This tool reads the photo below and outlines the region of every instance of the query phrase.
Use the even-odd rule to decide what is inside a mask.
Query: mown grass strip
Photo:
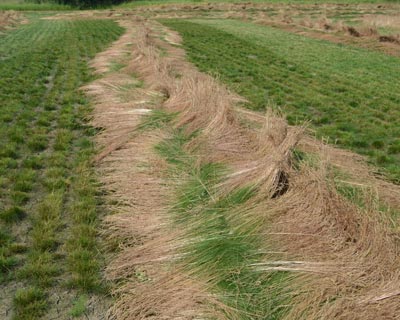
[[[184,183],[177,189],[175,206],[170,210],[173,220],[180,230],[185,230],[185,239],[187,243],[182,250],[183,255],[180,263],[185,266],[187,272],[208,280],[212,285],[212,293],[218,295],[222,302],[235,310],[240,319],[279,319],[287,310],[285,293],[285,284],[287,280],[287,272],[278,271],[274,272],[259,272],[251,268],[253,264],[261,261],[265,256],[261,249],[265,247],[265,239],[255,232],[253,227],[261,222],[257,219],[249,223],[241,219],[240,212],[233,218],[232,212],[244,205],[254,196],[254,190],[249,186],[235,191],[223,197],[217,197],[216,192],[216,185],[220,183],[228,171],[225,165],[218,163],[207,163],[199,166],[196,161],[197,157],[187,152],[184,147],[197,133],[190,135],[185,134],[183,130],[177,129],[171,132],[172,136],[155,146],[157,151],[170,165],[170,169],[173,176],[186,177]],[[145,118],[144,123],[163,123],[166,129],[173,115],[160,111],[156,111]]]
[[[256,110],[262,110],[271,102],[281,106],[291,124],[310,120],[319,137],[329,137],[330,141],[368,156],[372,163],[383,169],[393,181],[400,182],[400,150],[399,146],[400,128],[396,119],[400,119],[400,93],[398,84],[400,80],[400,66],[398,58],[392,57],[379,53],[308,38],[272,28],[238,21],[226,20],[164,20],[166,25],[180,32],[184,40],[183,44],[190,60],[202,70],[217,76],[234,90],[249,100],[247,107]]]
[[[89,159],[95,152],[89,139],[93,132],[85,123],[85,118],[90,110],[88,103],[78,90],[81,85],[92,78],[87,63],[94,55],[122,33],[122,29],[115,22],[97,20],[61,21],[37,20],[8,33],[1,38],[0,51],[2,62],[0,66],[0,98],[4,103],[4,110],[0,117],[0,133],[3,138],[0,142],[0,198],[1,202],[0,211],[2,230],[9,226],[7,231],[1,232],[0,257],[2,271],[1,286],[10,287],[14,281],[22,289],[15,293],[13,319],[41,319],[51,306],[48,299],[52,291],[68,285],[78,292],[94,292],[101,282],[99,271],[99,257],[96,239],[96,223],[98,211],[95,189],[96,185]],[[87,205],[78,207],[79,202],[84,200]],[[79,242],[84,236],[86,247]],[[86,279],[80,282],[72,279]],[[91,215],[85,220],[84,215]]]

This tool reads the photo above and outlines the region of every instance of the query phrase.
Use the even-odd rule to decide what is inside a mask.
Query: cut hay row
[[[20,23],[27,23],[27,21],[24,16],[20,13],[11,10],[3,11],[0,10],[0,32],[8,28],[14,27],[16,25]]]
[[[123,57],[128,65],[119,72],[109,72],[86,89],[96,102],[93,124],[103,129],[97,141],[105,149],[96,158],[112,213],[105,221],[105,237],[120,250],[107,269],[108,278],[116,283],[117,302],[109,312],[112,319],[197,319],[211,317],[221,319],[261,319],[269,315],[284,319],[393,319],[400,310],[398,287],[400,283],[397,235],[391,227],[388,215],[381,210],[374,194],[366,191],[362,207],[355,205],[336,190],[333,168],[347,160],[345,171],[377,191],[386,202],[398,208],[398,202],[393,195],[399,188],[373,178],[359,158],[349,153],[327,147],[308,136],[304,128],[288,126],[281,116],[271,111],[264,117],[241,111],[236,105],[240,99],[212,78],[199,72],[184,59],[184,52],[176,46],[180,40],[178,35],[155,23],[138,19],[123,22],[127,30],[124,40],[133,43],[130,57]],[[112,50],[114,58],[108,61],[106,53],[92,64],[104,72],[126,47],[120,42]],[[157,109],[172,116],[166,125],[144,127],[147,113],[151,119]],[[296,159],[294,152],[297,148],[316,155],[314,161]],[[134,87],[130,74],[138,76],[145,85]],[[252,121],[253,126],[243,126],[244,120]],[[129,87],[129,99],[123,92]],[[223,244],[224,254],[218,255]],[[218,170],[220,164],[227,169]]]
[[[271,225],[265,227],[283,235],[277,237],[276,243],[295,260],[323,263],[320,271],[324,270],[324,264],[333,265],[333,270],[300,277],[304,284],[303,288],[307,293],[297,295],[292,299],[296,302],[287,316],[296,319],[307,313],[307,318],[378,318],[390,313],[394,316],[398,307],[397,298],[385,300],[385,306],[368,303],[377,300],[371,296],[382,296],[381,290],[393,291],[399,281],[396,265],[398,261],[396,240],[381,215],[372,204],[363,209],[358,208],[338,194],[333,188],[329,170],[329,160],[325,160],[324,153],[320,154],[321,161],[316,169],[304,163],[298,171],[293,168],[291,153],[302,135],[302,130],[295,128],[284,128],[283,120],[278,121],[276,116],[266,115],[266,123],[258,141],[251,141],[254,132],[247,132],[239,126],[239,121],[233,109],[235,100],[224,94],[222,99],[211,99],[212,103],[207,103],[209,97],[214,97],[214,91],[221,95],[221,88],[211,79],[203,78],[203,82],[195,87],[189,85],[194,79],[203,77],[190,67],[176,80],[174,73],[174,64],[178,65],[183,53],[176,49],[164,44],[164,48],[170,48],[169,69],[173,71],[168,80],[164,71],[154,78],[166,77],[165,85],[162,89],[167,91],[169,98],[163,106],[172,110],[181,112],[177,125],[193,131],[200,130],[200,135],[195,138],[207,146],[208,150],[199,152],[200,159],[206,162],[228,159],[235,169],[234,179],[227,179],[222,189],[236,190],[247,185],[256,186],[260,196],[255,198],[255,204],[246,203],[245,208],[236,214],[264,216]],[[198,92],[198,87],[208,81],[213,83],[206,92]],[[277,197],[284,187],[286,178],[289,185],[287,192]],[[182,90],[167,88],[175,80]],[[146,68],[145,59],[141,63],[141,70]],[[335,303],[327,303],[321,307],[322,303],[334,299]],[[175,100],[187,102],[173,104]],[[145,35],[147,43],[151,36]],[[310,238],[309,233],[315,236]]]
[[[131,21],[120,22],[128,31],[109,50],[97,56],[92,65],[99,73],[104,73],[100,79],[83,88],[96,103],[92,124],[102,130],[97,139],[98,145],[103,147],[103,151],[95,158],[103,187],[107,193],[108,209],[112,214],[105,219],[103,235],[108,244],[110,251],[117,252],[111,259],[106,271],[106,278],[118,284],[112,292],[118,298],[115,304],[109,311],[108,318],[113,319],[197,319],[203,318],[202,300],[213,300],[197,282],[179,271],[169,268],[170,261],[174,260],[175,250],[179,245],[179,231],[169,229],[169,224],[167,200],[175,183],[165,177],[165,161],[156,154],[153,146],[166,137],[166,133],[161,130],[146,132],[139,129],[143,116],[160,105],[162,95],[148,86],[142,87],[139,82],[133,78],[130,65],[118,72],[109,71],[114,62],[123,63],[128,58],[131,65],[132,56],[124,55],[132,42],[138,43],[139,24]],[[125,88],[130,88],[128,96]]]
[[[272,18],[263,13],[254,16],[231,14],[229,18],[250,19],[255,19],[254,22],[258,24],[264,25],[281,26],[279,27],[291,26],[299,29],[300,32],[303,27],[307,30],[313,30],[330,34],[332,33],[339,36],[344,32],[344,39],[346,35],[357,38],[365,38],[368,40],[375,39],[377,42],[400,45],[400,34],[381,34],[378,28],[382,26],[381,21],[385,21],[378,15],[366,15],[363,20],[362,25],[358,25],[356,26],[347,24],[341,20],[335,21],[326,17],[325,15],[321,15],[318,19],[308,17],[295,20],[291,17],[296,17],[296,15],[286,13]],[[392,16],[387,16],[388,23],[392,23],[391,26],[396,28],[399,18],[397,14]],[[397,53],[394,49],[393,54]]]

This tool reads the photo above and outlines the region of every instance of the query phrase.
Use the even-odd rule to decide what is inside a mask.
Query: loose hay
[[[231,212],[231,219],[243,219],[247,227],[266,236],[265,242],[276,247],[286,260],[266,255],[265,261],[251,266],[259,272],[282,270],[292,273],[289,284],[292,307],[284,319],[393,319],[400,310],[398,286],[400,282],[397,236],[391,230],[387,216],[381,213],[371,192],[365,194],[365,206],[360,208],[339,194],[335,188],[333,167],[339,167],[356,179],[374,187],[380,197],[392,205],[399,207],[399,199],[392,194],[399,194],[399,187],[373,177],[361,157],[326,146],[307,135],[304,127],[289,127],[280,115],[269,111],[265,117],[246,111],[237,112],[240,99],[210,77],[202,74],[184,60],[184,50],[170,45],[181,42],[179,37],[155,23],[141,21],[136,23],[124,22],[130,36],[125,35],[124,41],[134,41],[132,57],[124,71],[133,72],[145,82],[146,90],[133,89],[136,102],[122,102],[117,93],[125,78],[109,76],[85,88],[98,102],[94,114],[93,124],[104,129],[98,138],[99,145],[108,146],[97,158],[104,186],[110,193],[109,197],[120,204],[109,208],[118,211],[106,219],[104,235],[111,241],[118,243],[121,251],[108,267],[107,274],[111,280],[123,280],[123,284],[114,290],[118,299],[109,316],[113,319],[199,319],[211,314],[216,319],[235,319],[237,314],[208,291],[207,279],[197,279],[180,269],[171,272],[167,264],[179,260],[181,233],[168,231],[168,200],[176,181],[167,180],[163,173],[166,164],[154,153],[152,146],[166,136],[166,132],[139,133],[137,129],[142,112],[130,112],[144,106],[136,101],[153,101],[151,108],[161,107],[180,114],[173,125],[190,133],[199,133],[186,147],[188,151],[197,155],[201,162],[224,162],[233,170],[213,192],[220,197],[246,186],[252,186],[258,195]],[[313,164],[305,162],[296,163],[292,153],[295,148],[317,154],[317,162]],[[241,125],[241,116],[264,125],[260,129],[250,129]],[[110,69],[106,56],[100,56],[97,66],[101,73]],[[120,57],[125,47],[121,41],[112,57]],[[162,33],[167,34],[165,43],[158,36]],[[160,48],[168,52],[167,56],[161,57]],[[149,92],[158,92],[157,99]],[[145,281],[138,275],[145,273]]]

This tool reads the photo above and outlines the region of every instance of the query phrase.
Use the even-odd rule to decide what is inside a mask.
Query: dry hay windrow
[[[168,111],[180,113],[173,125],[190,133],[199,132],[184,148],[196,155],[200,162],[225,162],[233,171],[217,187],[215,194],[221,197],[241,187],[250,185],[256,188],[256,196],[230,213],[233,220],[239,217],[260,234],[266,234],[265,242],[273,245],[283,253],[285,260],[265,260],[252,266],[258,273],[281,269],[295,275],[288,285],[291,290],[291,307],[285,319],[394,319],[400,310],[399,295],[400,276],[398,270],[399,260],[398,235],[390,226],[388,215],[382,213],[371,189],[389,204],[399,209],[398,197],[399,188],[374,177],[361,158],[350,153],[326,146],[307,135],[305,128],[289,127],[281,116],[271,111],[264,117],[239,109],[237,102],[241,100],[209,76],[200,73],[184,59],[184,50],[172,45],[179,43],[179,36],[155,22],[135,20],[124,23],[131,37],[135,39],[127,67],[118,73],[123,78],[123,72],[134,73],[144,81],[146,88],[134,89],[133,101],[119,101],[115,93],[121,79],[111,73],[86,88],[97,100],[93,124],[104,129],[98,138],[99,145],[107,146],[97,159],[102,181],[110,193],[108,197],[119,204],[109,209],[117,212],[106,219],[105,236],[120,244],[120,251],[107,268],[108,278],[124,283],[115,290],[119,298],[110,313],[110,318],[123,319],[191,319],[201,314],[223,319],[233,319],[236,315],[214,295],[207,293],[207,279],[194,279],[179,268],[173,271],[165,267],[175,259],[182,235],[180,231],[171,229],[168,218],[168,200],[177,182],[164,175],[165,162],[153,151],[152,146],[169,134],[161,130],[144,133],[135,130],[145,110],[162,107]],[[364,207],[356,206],[337,192],[332,167],[339,167],[357,181],[367,186]],[[317,164],[305,162],[296,163],[293,153],[294,148],[317,154]],[[263,124],[261,130],[242,126],[243,118]],[[143,277],[151,281],[140,281]]]
[[[24,16],[24,15],[18,12],[12,10],[2,11],[0,9],[0,31],[2,31],[8,28],[16,26],[18,24],[23,23],[27,23],[27,21]]]
[[[215,105],[209,103],[208,97],[221,90],[210,85],[207,93],[199,92],[198,87],[188,85],[188,81],[185,76],[196,79],[196,72],[191,66],[176,80],[174,65],[178,65],[183,53],[165,43],[163,49],[169,49],[170,54],[157,79],[167,79],[164,83],[168,98],[164,107],[181,111],[178,126],[183,124],[191,130],[202,129],[203,140],[213,155],[211,160],[228,158],[231,164],[247,164],[244,169],[238,167],[237,176],[242,176],[242,185],[252,182],[259,186],[263,200],[257,199],[253,211],[256,215],[264,214],[276,217],[272,228],[278,235],[277,244],[286,244],[286,249],[297,261],[300,257],[303,262],[297,265],[297,270],[306,272],[311,271],[312,275],[300,277],[301,281],[306,281],[309,291],[305,296],[313,301],[326,301],[335,296],[336,302],[325,307],[311,308],[302,294],[297,296],[298,303],[294,306],[289,316],[295,318],[307,311],[309,318],[319,317],[364,319],[384,316],[388,314],[394,315],[398,309],[397,293],[394,289],[399,281],[396,265],[398,261],[398,250],[395,237],[372,201],[363,209],[356,207],[336,192],[329,171],[330,159],[336,155],[334,150],[323,146],[320,155],[324,160],[319,169],[314,169],[307,166],[298,171],[290,169],[290,152],[297,144],[304,130],[295,128],[286,128],[282,120],[270,114],[266,118],[266,124],[257,145],[251,138],[255,134],[245,130],[239,126],[234,108],[235,100],[225,93],[223,103],[217,99],[212,99]],[[272,197],[281,188],[279,184],[282,174],[287,175],[290,184],[287,192],[280,197]],[[240,179],[227,179],[226,184],[238,189]],[[171,88],[174,78],[181,90]],[[380,305],[376,305],[376,300],[385,296],[385,287],[387,299],[380,299]],[[150,44],[151,34],[146,33],[146,42]],[[142,59],[141,70],[145,69],[146,65]],[[220,147],[226,143],[234,148]],[[392,186],[390,191],[394,190],[398,191],[398,187]],[[214,127],[214,123],[220,123],[219,128]],[[254,159],[249,161],[249,151]],[[218,143],[214,144],[214,139],[220,139]],[[169,77],[165,70],[171,71]],[[253,160],[256,164],[248,166]],[[327,289],[320,285],[315,284],[325,284]],[[210,161],[210,157],[206,156],[206,161]],[[312,306],[321,306],[315,302]],[[333,287],[334,280],[338,283]],[[154,40],[154,44],[160,40]]]
[[[168,134],[161,131],[143,132],[137,130],[143,116],[153,109],[158,107],[162,100],[162,95],[147,86],[141,86],[127,67],[113,73],[112,68],[114,63],[123,63],[130,59],[131,44],[137,40],[138,24],[132,21],[120,21],[121,25],[126,28],[126,33],[107,50],[93,60],[92,65],[102,77],[83,88],[92,99],[95,106],[93,114],[92,125],[102,130],[95,140],[102,150],[94,160],[97,166],[100,181],[106,193],[107,207],[112,214],[105,219],[103,235],[110,250],[118,252],[111,257],[105,273],[107,279],[119,285],[112,289],[117,301],[106,316],[110,319],[193,319],[205,317],[208,312],[217,317],[219,311],[208,311],[203,305],[213,305],[213,299],[197,281],[177,270],[171,269],[167,266],[175,259],[175,250],[179,245],[179,232],[170,228],[167,213],[171,187],[176,183],[167,179],[164,173],[165,163],[154,151],[153,146]]]

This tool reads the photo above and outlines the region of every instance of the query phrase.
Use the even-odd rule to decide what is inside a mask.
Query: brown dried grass
[[[250,230],[266,235],[266,243],[280,249],[280,255],[287,258],[283,261],[275,256],[266,255],[266,260],[254,266],[257,271],[289,271],[294,275],[289,284],[292,309],[283,319],[393,319],[399,310],[398,290],[395,289],[400,280],[397,266],[399,262],[399,247],[386,216],[379,213],[374,197],[363,210],[352,204],[337,193],[330,177],[329,163],[326,159],[315,168],[304,166],[299,171],[291,170],[288,175],[289,187],[285,193],[275,198],[255,198],[231,213],[233,219],[246,219],[244,225]]]
[[[184,127],[189,134],[201,129],[201,133],[191,144],[190,148],[194,149],[201,146],[214,150],[206,160],[222,161],[231,158],[228,154],[243,153],[245,147],[250,144],[250,139],[246,137],[232,108],[236,104],[243,99],[231,93],[211,77],[198,72],[189,64],[183,60],[185,55],[182,49],[171,46],[153,35],[149,28],[143,27],[139,34],[137,44],[137,56],[129,66],[145,81],[152,84],[152,88],[163,92],[166,99],[163,105],[168,111],[180,112],[179,117],[175,124],[176,127]],[[160,47],[169,52],[168,56],[163,59],[158,58]]]
[[[392,319],[400,310],[398,285],[400,281],[397,237],[389,226],[388,217],[380,212],[375,197],[367,191],[365,208],[360,208],[339,195],[335,188],[331,166],[339,167],[355,179],[371,186],[383,200],[399,207],[399,187],[375,178],[361,157],[325,145],[306,135],[304,128],[289,127],[280,115],[269,111],[265,118],[248,111],[237,113],[239,99],[215,80],[196,71],[194,67],[184,61],[184,51],[158,39],[157,32],[167,33],[167,38],[180,40],[156,23],[143,22],[133,25],[136,31],[133,58],[126,70],[137,74],[152,89],[164,95],[163,108],[181,113],[174,125],[186,129],[189,133],[201,130],[200,135],[186,147],[198,155],[202,161],[222,161],[230,165],[234,171],[218,188],[217,192],[224,194],[248,185],[256,187],[257,195],[244,205],[231,213],[233,219],[241,218],[253,230],[266,235],[266,243],[274,245],[288,260],[267,260],[254,266],[257,271],[288,270],[294,275],[289,285],[291,289],[292,307],[285,319]],[[150,148],[166,133],[154,133],[130,137],[99,160],[103,183],[113,193],[109,196],[123,205],[118,207],[120,213],[107,217],[105,235],[110,239],[122,237],[120,253],[108,267],[108,278],[126,280],[115,292],[119,298],[110,313],[117,319],[194,319],[203,317],[210,312],[218,319],[236,319],[235,311],[220,303],[217,296],[211,295],[204,279],[195,279],[179,268],[174,271],[167,269],[171,261],[180,260],[176,253],[182,235],[178,232],[167,232],[168,219],[166,218],[168,190],[177,181],[165,181],[162,171],[164,165]],[[98,106],[93,123],[105,129],[98,139],[104,146],[124,137],[136,127],[140,115],[132,112],[132,121],[126,121],[126,112],[136,104],[120,104],[116,99]],[[302,162],[298,168],[293,167],[292,151],[295,147],[317,154],[321,161],[315,166]],[[245,128],[241,125],[241,115],[263,125],[261,130]],[[140,283],[135,274],[144,270],[151,280]],[[104,114],[111,104],[116,108],[109,118]],[[102,84],[109,97],[115,88]],[[168,55],[161,58],[160,50],[166,50]],[[145,168],[131,163],[145,163]],[[99,95],[99,101],[106,97]]]
[[[317,169],[303,165],[298,172],[291,167],[291,152],[303,137],[305,128],[288,128],[281,117],[270,113],[266,117],[266,122],[260,133],[259,148],[252,152],[256,159],[255,164],[248,162],[246,167],[230,177],[222,186],[231,190],[250,184],[257,186],[262,198],[256,197],[255,207],[248,207],[249,216],[267,214],[267,221],[272,223],[277,245],[282,248],[294,259],[300,258],[303,266],[296,265],[292,270],[308,275],[300,278],[294,283],[301,284],[308,292],[298,296],[288,319],[296,319],[307,313],[307,319],[330,318],[355,319],[381,317],[386,314],[391,317],[399,311],[396,287],[400,279],[396,267],[398,263],[398,245],[389,225],[388,217],[380,213],[368,192],[365,197],[366,201],[370,198],[365,209],[360,209],[338,194],[333,184],[333,177],[329,167],[338,163],[342,155],[333,148],[324,147],[312,139],[308,141],[324,160]],[[366,166],[358,168],[360,158],[347,152],[347,171],[366,180],[376,188],[380,188],[383,194],[400,188],[389,183],[382,184],[371,178],[370,169]],[[192,104],[188,103],[184,109],[184,124],[205,129],[214,122],[207,117],[199,118],[195,110],[201,109],[200,103]],[[226,123],[219,114],[220,131],[218,136],[226,139],[223,134],[226,130]],[[212,109],[214,114],[223,113],[229,119],[231,108]],[[287,189],[282,193],[281,179],[283,173],[286,177]],[[365,298],[372,296],[377,287],[387,288],[373,298]],[[198,86],[186,86],[185,90],[189,90],[194,96]],[[201,101],[207,105],[207,97],[213,91],[209,89]],[[335,296],[336,302],[320,306],[324,302]],[[377,301],[385,305],[384,309],[376,307]],[[218,152],[218,148],[214,146],[213,151]],[[246,210],[242,210],[240,214],[245,215]],[[360,301],[369,301],[360,305]]]
[[[140,283],[128,281],[121,289],[120,298],[111,310],[113,315],[112,319],[122,319],[126,320],[135,319],[160,319],[164,320],[177,319],[187,319],[196,320],[212,318],[220,320],[225,319],[236,319],[235,310],[222,304],[214,297],[203,288],[198,286],[198,281],[184,276],[185,272],[181,270],[177,269],[173,271],[164,271],[157,268],[157,280],[152,284],[145,282]]]
[[[242,162],[242,166],[240,167],[232,174],[228,178],[223,184],[222,188],[225,195],[245,185],[250,186],[258,190],[262,198],[275,198],[286,192],[289,185],[288,176],[292,166],[292,152],[303,135],[304,129],[300,127],[289,130],[285,120],[270,108],[267,113],[264,119],[264,124],[259,133],[255,150],[252,153],[252,158]]]
[[[400,29],[400,14],[389,15],[387,14],[383,15],[379,14],[377,15],[373,15],[369,14],[371,15],[365,15],[363,19],[364,24],[376,27],[383,27],[396,28]]]
[[[27,21],[24,16],[24,15],[18,12],[11,10],[8,10],[4,11],[0,11],[0,31],[1,31],[14,26],[20,23],[26,23]]]
[[[117,254],[110,260],[105,273],[107,279],[120,283],[112,292],[117,297],[115,305],[109,310],[108,319],[193,319],[200,318],[205,314],[211,314],[219,319],[222,312],[217,310],[215,299],[203,289],[203,284],[180,271],[171,271],[169,266],[179,257],[176,252],[179,247],[179,234],[171,229],[167,213],[169,208],[168,203],[175,181],[168,180],[164,174],[167,165],[155,152],[153,147],[166,137],[167,133],[159,130],[150,132],[137,130],[143,114],[156,107],[162,102],[162,93],[166,94],[169,86],[160,81],[155,86],[132,87],[132,69],[147,82],[155,79],[155,70],[163,74],[165,78],[170,76],[168,64],[162,63],[156,54],[157,48],[149,45],[146,28],[138,30],[135,23],[124,21],[127,33],[107,51],[110,55],[104,53],[97,56],[92,64],[104,76],[83,89],[93,98],[95,105],[92,124],[102,130],[96,139],[99,146],[104,147],[95,159],[103,187],[107,192],[108,210],[113,213],[105,218],[103,236],[107,241],[110,250],[118,250]],[[126,42],[136,42],[132,53],[133,61],[117,73],[109,72],[110,61],[126,62]],[[121,92],[127,87],[131,88],[130,101]],[[143,58],[148,63],[143,65]]]

